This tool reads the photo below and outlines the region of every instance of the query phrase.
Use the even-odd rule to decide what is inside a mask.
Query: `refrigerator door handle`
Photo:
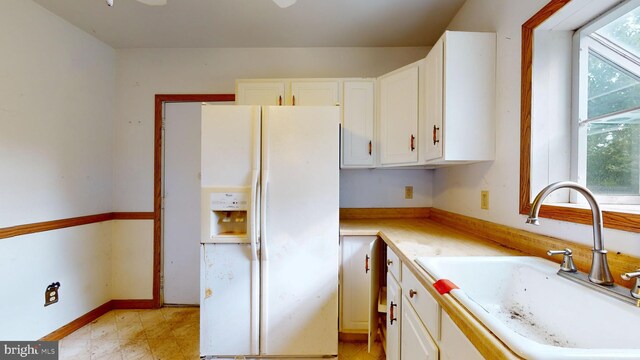
[[[263,185],[260,204],[261,208],[260,215],[260,229],[261,237],[260,235],[261,260],[266,261],[268,257],[267,254],[267,228],[266,223],[267,199],[268,191],[269,173],[266,169],[263,172]]]
[[[260,309],[260,354],[268,353],[268,324],[269,319],[268,315],[268,307],[269,277],[268,268],[266,264],[268,254],[267,243],[266,210],[267,212],[267,198],[269,175],[269,171],[263,168],[262,177],[261,200],[260,205],[261,209],[260,214],[260,256],[261,262],[260,290],[261,294]]]
[[[252,260],[258,260],[258,233],[256,221],[258,218],[258,210],[257,201],[259,188],[258,177],[258,171],[253,169],[252,174],[252,179],[251,202],[251,218],[252,216],[250,227],[250,242],[251,246]]]

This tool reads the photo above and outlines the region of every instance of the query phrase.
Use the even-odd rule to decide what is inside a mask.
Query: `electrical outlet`
[[[47,286],[44,297],[45,297],[45,302],[44,306],[48,306],[57,302],[59,298],[59,294],[58,290],[60,286],[60,282],[55,282]]]
[[[405,186],[405,199],[413,199],[413,186]]]
[[[489,191],[485,190],[484,190],[482,191],[481,192],[481,209],[488,210],[489,208]]]

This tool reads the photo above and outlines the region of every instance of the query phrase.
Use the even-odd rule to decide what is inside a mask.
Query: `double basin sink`
[[[516,354],[526,359],[640,359],[640,344],[638,330],[640,323],[640,308],[628,303],[623,302],[557,275],[558,264],[536,257],[431,257],[417,258],[415,262],[436,280],[447,279],[459,287],[449,293]]]

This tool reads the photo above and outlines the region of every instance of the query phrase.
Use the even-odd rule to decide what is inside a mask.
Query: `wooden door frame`
[[[154,147],[154,185],[153,240],[153,307],[158,308],[162,306],[160,281],[161,277],[162,233],[162,171],[163,163],[162,154],[163,150],[162,145],[163,138],[162,135],[163,109],[165,103],[176,102],[226,102],[235,101],[235,94],[155,94]]]

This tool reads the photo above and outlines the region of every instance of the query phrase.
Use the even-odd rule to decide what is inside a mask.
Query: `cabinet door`
[[[284,105],[285,93],[285,81],[243,81],[241,80],[237,82],[236,97],[236,105]]]
[[[426,143],[422,145],[425,160],[430,160],[442,157],[443,153],[443,139],[442,135],[444,130],[443,125],[443,74],[444,38],[441,38],[432,48],[426,58],[425,63],[425,93],[423,98],[425,102],[425,129],[428,135],[425,139]]]
[[[419,65],[416,63],[383,76],[379,79],[380,95],[380,150],[381,154],[380,159],[382,165],[395,164],[408,164],[417,163],[418,157],[417,145],[419,85]]]
[[[495,84],[496,74],[496,35],[492,33],[482,33],[446,31],[444,36],[444,60],[443,92],[444,106],[443,115],[446,129],[443,133],[445,150],[444,154],[445,160],[457,161],[462,160],[480,161],[495,160],[495,122],[496,100]]]
[[[475,360],[485,359],[451,319],[446,312],[442,311],[442,317],[441,340],[440,344],[441,348],[441,359],[447,359],[454,360],[458,359]]]
[[[413,360],[417,359],[430,360],[436,360],[440,357],[438,348],[422,324],[416,313],[403,295],[402,304],[402,318],[401,323],[402,327],[401,334],[401,344],[400,355],[402,360]]]
[[[374,146],[373,142],[374,132],[374,85],[373,81],[345,81],[343,88],[343,122],[342,163],[343,167],[370,167],[374,166]]]
[[[374,236],[343,236],[341,246],[342,254],[341,265],[342,263],[341,276],[341,300],[340,331],[350,333],[363,333],[368,331],[369,314],[368,307],[369,287],[370,283],[368,274],[365,270],[365,259],[369,252],[369,247],[371,242],[377,238]]]
[[[387,330],[386,337],[386,360],[400,360],[400,333],[402,313],[401,302],[401,292],[400,287],[391,272],[387,272],[387,321],[386,326]]]
[[[368,339],[368,351],[370,352],[377,335],[378,327],[378,305],[380,285],[380,261],[381,259],[380,254],[383,242],[376,237],[369,245],[369,252],[365,259],[365,269],[369,276],[369,302]]]
[[[339,105],[339,83],[336,79],[329,81],[291,81],[291,98],[288,104],[298,106],[334,106]]]

